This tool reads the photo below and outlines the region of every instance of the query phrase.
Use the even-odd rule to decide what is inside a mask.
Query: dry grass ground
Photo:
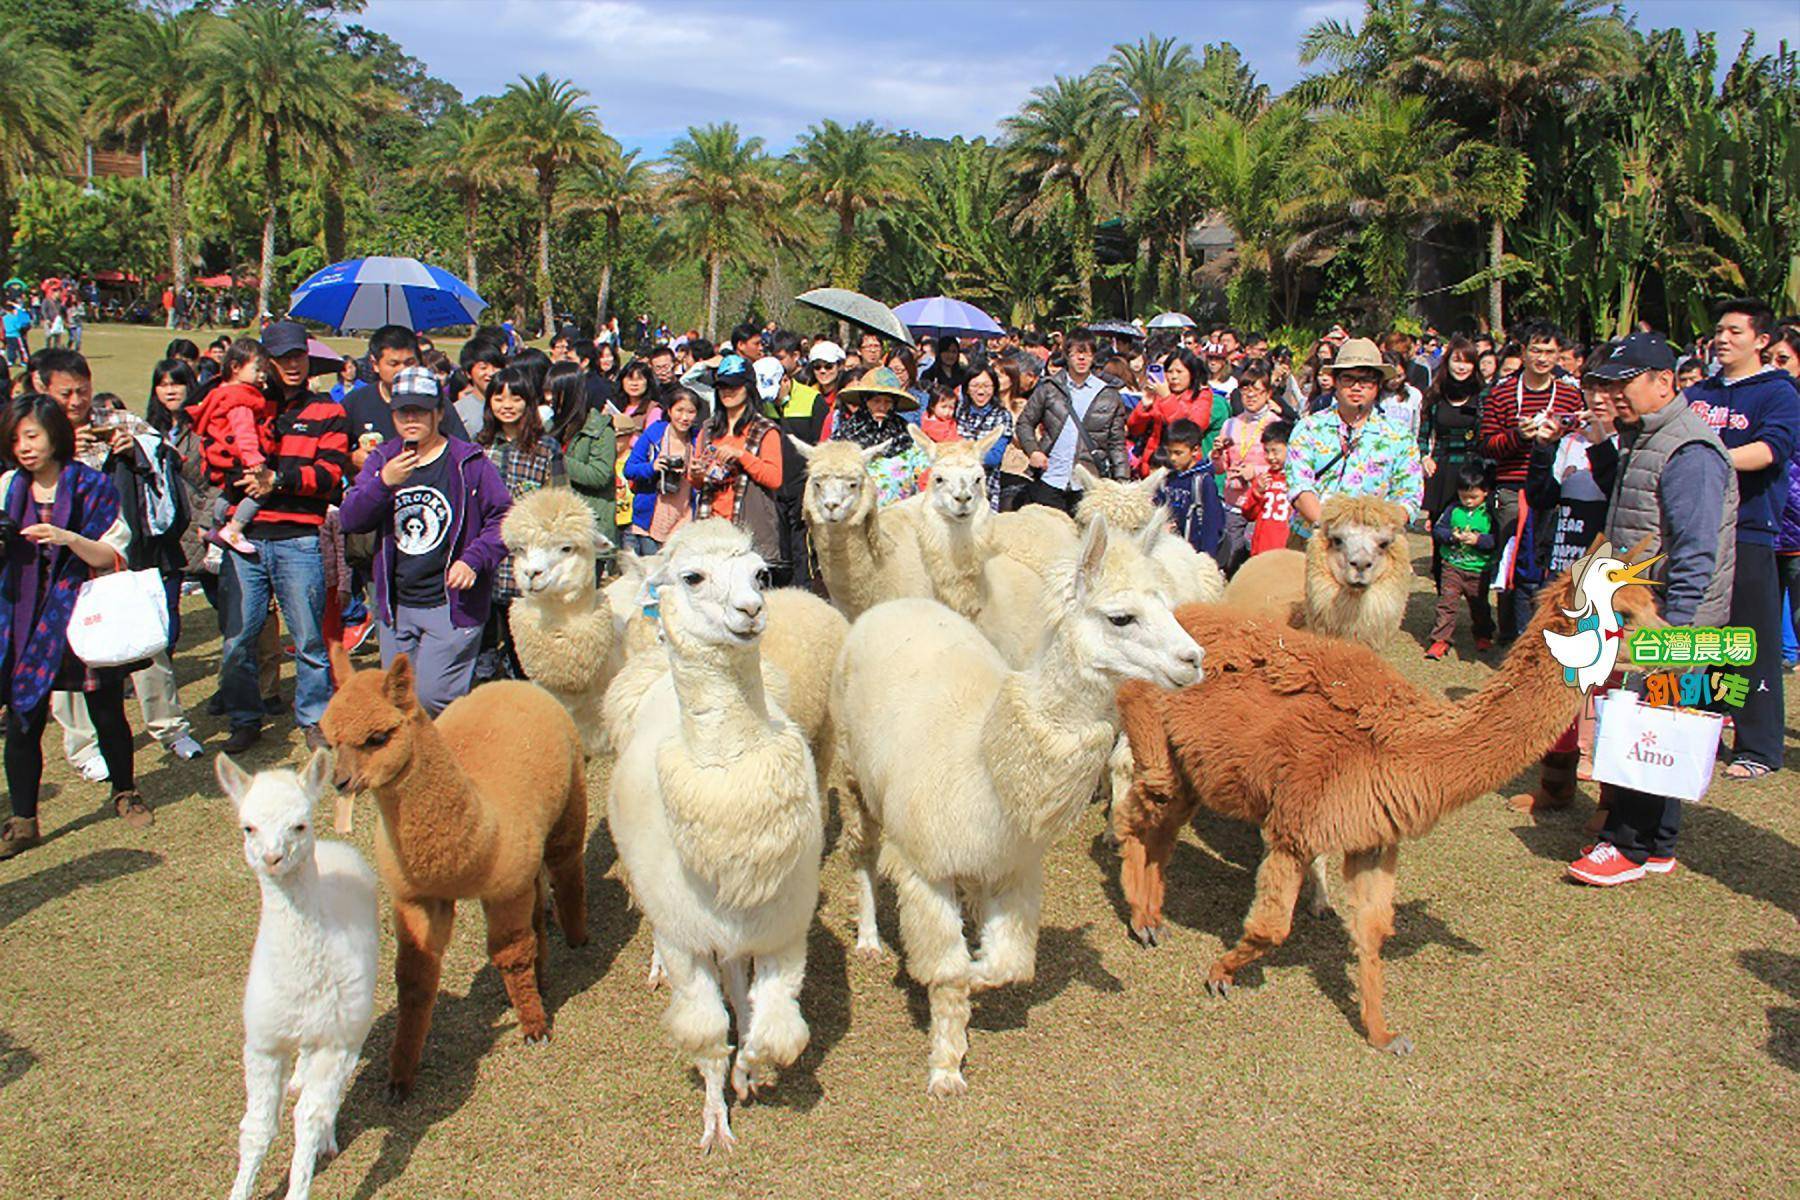
[[[892,961],[870,964],[849,953],[855,909],[841,853],[828,861],[803,1000],[815,1041],[768,1102],[737,1110],[735,1157],[698,1156],[699,1085],[661,1037],[662,996],[643,987],[650,936],[617,883],[602,821],[589,846],[594,942],[575,953],[554,939],[547,994],[557,1025],[547,1048],[524,1047],[483,953],[480,913],[465,910],[456,930],[417,1094],[398,1109],[381,1099],[395,997],[384,977],[375,1028],[338,1124],[344,1151],[316,1183],[318,1197],[835,1196],[1791,1196],[1800,1159],[1800,765],[1791,697],[1788,771],[1747,785],[1722,781],[1686,817],[1676,874],[1605,893],[1562,883],[1590,805],[1535,823],[1485,797],[1403,852],[1397,935],[1388,947],[1390,1016],[1420,1047],[1406,1060],[1371,1052],[1355,1027],[1348,941],[1339,921],[1299,916],[1294,936],[1223,1003],[1202,996],[1205,965],[1239,929],[1259,848],[1253,829],[1203,818],[1173,860],[1169,945],[1147,952],[1128,938],[1098,808],[1050,856],[1038,982],[977,1000],[965,1100],[937,1104],[924,1097],[924,998]],[[105,792],[55,763],[43,811],[49,843],[0,870],[0,1196],[93,1198],[221,1195],[230,1187],[242,1099],[238,1003],[257,916],[256,890],[207,761],[180,764],[140,739],[139,776],[159,822],[139,836],[97,811]],[[1408,675],[1455,695],[1489,676],[1488,663],[1420,659],[1430,600],[1421,590],[1389,657]],[[216,625],[196,602],[179,660],[185,701],[202,715],[217,664]],[[302,761],[297,738],[272,738],[244,759],[251,768]],[[279,1195],[291,1140],[285,1130],[264,1170],[262,1195]],[[603,810],[606,764],[592,770],[592,805]],[[197,732],[216,747],[221,721],[198,715]],[[374,814],[365,805],[354,840],[367,849]]]

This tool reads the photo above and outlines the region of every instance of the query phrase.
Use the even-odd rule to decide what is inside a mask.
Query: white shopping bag
[[[1644,705],[1631,691],[1614,690],[1599,699],[1593,775],[1596,781],[1691,801],[1701,800],[1711,783],[1723,722],[1720,715],[1679,708]]]
[[[68,627],[68,644],[75,655],[90,667],[116,667],[146,659],[168,648],[170,623],[162,573],[154,569],[139,571],[120,571],[93,578],[81,584]]]

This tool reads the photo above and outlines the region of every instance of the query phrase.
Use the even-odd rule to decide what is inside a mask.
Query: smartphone
[[[1148,381],[1161,385],[1166,384],[1166,374],[1162,364],[1153,362],[1146,366],[1146,377]]]
[[[419,445],[417,441],[409,439],[403,439],[403,452],[410,453],[416,453]]]

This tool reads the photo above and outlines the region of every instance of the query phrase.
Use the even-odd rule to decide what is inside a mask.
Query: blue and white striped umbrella
[[[407,257],[369,257],[332,264],[313,274],[293,291],[289,315],[325,323],[340,331],[368,331],[393,323],[418,331],[478,323],[479,315],[488,305],[468,284],[446,271]]]
[[[895,307],[894,312],[913,334],[920,336],[994,337],[1004,334],[1002,327],[984,311],[972,304],[941,296],[910,300]]]

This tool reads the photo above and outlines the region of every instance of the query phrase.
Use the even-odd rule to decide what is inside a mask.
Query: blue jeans
[[[663,546],[647,535],[628,530],[625,536],[625,548],[632,553],[645,558],[659,554]]]
[[[325,588],[322,558],[316,537],[271,540],[251,537],[259,552],[254,559],[227,551],[220,573],[224,638],[220,674],[220,689],[231,725],[261,725],[262,708],[258,689],[256,643],[268,614],[271,595],[279,602],[281,616],[295,645],[295,720],[302,726],[317,725],[330,699],[332,689],[322,628]]]

